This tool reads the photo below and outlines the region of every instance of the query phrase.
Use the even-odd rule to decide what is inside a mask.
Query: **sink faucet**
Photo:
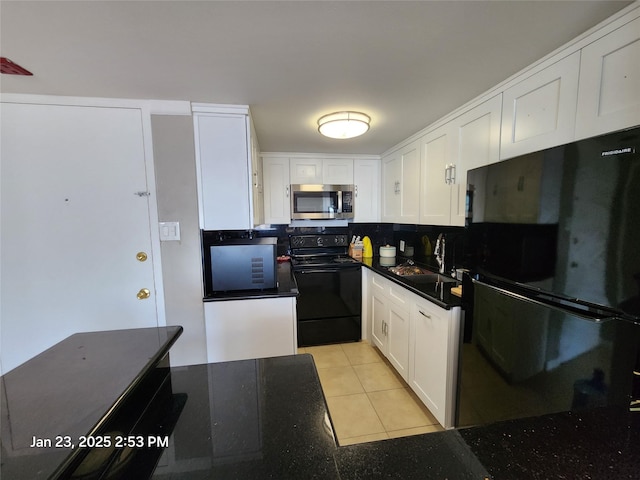
[[[436,245],[434,251],[435,257],[436,255],[436,260],[439,266],[439,272],[442,274],[445,270],[445,240],[444,236],[441,232],[437,237]]]

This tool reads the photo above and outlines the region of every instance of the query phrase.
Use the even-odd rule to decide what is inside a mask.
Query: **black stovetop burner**
[[[327,266],[335,268],[345,266],[351,266],[360,263],[347,255],[349,242],[347,235],[337,234],[320,234],[316,235],[290,236],[291,258],[292,267],[318,267]]]

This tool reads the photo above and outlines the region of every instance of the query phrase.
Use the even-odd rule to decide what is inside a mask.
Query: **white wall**
[[[158,211],[159,221],[176,221],[180,223],[181,241],[161,242],[161,251],[167,325],[181,325],[185,330],[171,350],[171,366],[207,363],[202,291],[201,257],[197,199],[193,121],[191,116],[176,116],[152,115],[152,125]]]

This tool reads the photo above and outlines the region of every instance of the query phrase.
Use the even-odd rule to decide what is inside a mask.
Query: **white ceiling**
[[[379,154],[625,7],[630,1],[338,1],[4,1],[0,1],[0,53],[33,72],[33,77],[1,75],[1,92],[103,97],[183,100],[250,105],[262,151],[278,151]],[[372,116],[371,131],[356,140],[326,140],[317,133],[316,119],[323,114],[346,109],[360,110]]]

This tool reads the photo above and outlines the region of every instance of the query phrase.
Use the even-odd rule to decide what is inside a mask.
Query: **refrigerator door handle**
[[[558,301],[558,303],[554,303],[552,300],[544,301],[500,287],[491,284],[474,278],[472,278],[473,283],[483,286],[515,299],[567,313],[595,323],[601,323],[619,318],[614,312],[602,312],[602,315],[589,311],[585,310],[585,306],[579,302],[575,302],[571,305],[564,305]],[[569,302],[567,299],[563,301]]]

